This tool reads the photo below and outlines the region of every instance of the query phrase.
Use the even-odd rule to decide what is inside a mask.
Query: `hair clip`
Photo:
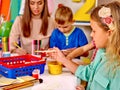
[[[98,13],[99,17],[103,18],[101,19],[103,23],[107,25],[111,30],[114,30],[114,26],[113,21],[114,21],[112,17],[110,16],[112,16],[111,11],[111,9],[107,7],[105,7],[103,6],[99,11]]]
[[[58,8],[59,8],[63,7],[63,4],[58,4]]]

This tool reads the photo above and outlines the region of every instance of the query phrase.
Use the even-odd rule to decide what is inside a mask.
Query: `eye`
[[[35,3],[36,2],[30,1],[30,5],[34,5]]]
[[[36,4],[40,5],[44,2],[40,1]]]
[[[70,26],[65,26],[62,28],[68,28]]]

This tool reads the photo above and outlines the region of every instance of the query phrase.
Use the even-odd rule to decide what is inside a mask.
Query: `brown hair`
[[[58,7],[55,13],[55,20],[58,24],[62,24],[62,25],[66,23],[66,22],[70,22],[73,21],[73,15],[72,11],[69,7],[65,6],[61,6],[59,7]]]
[[[23,36],[25,37],[29,37],[31,34],[31,30],[32,30],[30,26],[31,22],[31,16],[32,18],[30,7],[29,3],[30,5],[30,0],[25,0],[25,7],[23,16],[22,21],[21,20],[22,26]],[[47,0],[44,0],[44,5],[43,10],[41,14],[41,17],[40,18],[42,19],[42,23],[40,31],[40,34],[41,32],[44,36],[47,35],[48,23],[48,17],[50,16],[48,10],[48,5],[47,7],[48,3],[47,5]]]

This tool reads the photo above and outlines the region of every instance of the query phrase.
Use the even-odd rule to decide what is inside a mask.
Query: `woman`
[[[54,23],[52,19],[50,18],[48,10],[47,0],[25,0],[25,7],[24,12],[22,16],[18,16],[15,21],[12,27],[10,34],[10,51],[13,53],[19,53],[17,54],[21,55],[29,53],[31,54],[32,52],[32,41],[35,40],[42,40],[41,47],[42,48],[48,48],[49,42],[48,43],[49,39],[50,34],[51,36],[52,31],[54,28]],[[21,48],[17,48],[15,45],[16,41],[17,43],[19,39],[20,40]]]

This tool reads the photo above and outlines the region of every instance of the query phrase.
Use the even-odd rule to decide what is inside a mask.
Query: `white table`
[[[56,75],[52,75],[48,73],[48,70],[45,70],[44,74],[40,75],[40,79],[41,77],[43,79],[43,83],[39,84],[40,83],[37,83],[32,87],[21,89],[22,90],[77,90],[75,88],[78,82],[77,83],[77,78],[68,70],[65,68],[63,68],[63,70],[62,74]]]
[[[52,75],[48,73],[48,69],[47,64],[46,64],[44,73],[40,75],[40,78],[43,79],[43,83],[39,84],[41,83],[35,83],[34,86],[22,89],[20,90],[77,90],[75,88],[77,84],[80,84],[80,80],[75,77],[76,76],[72,74],[67,68],[63,68],[63,70],[62,74],[56,75]]]

